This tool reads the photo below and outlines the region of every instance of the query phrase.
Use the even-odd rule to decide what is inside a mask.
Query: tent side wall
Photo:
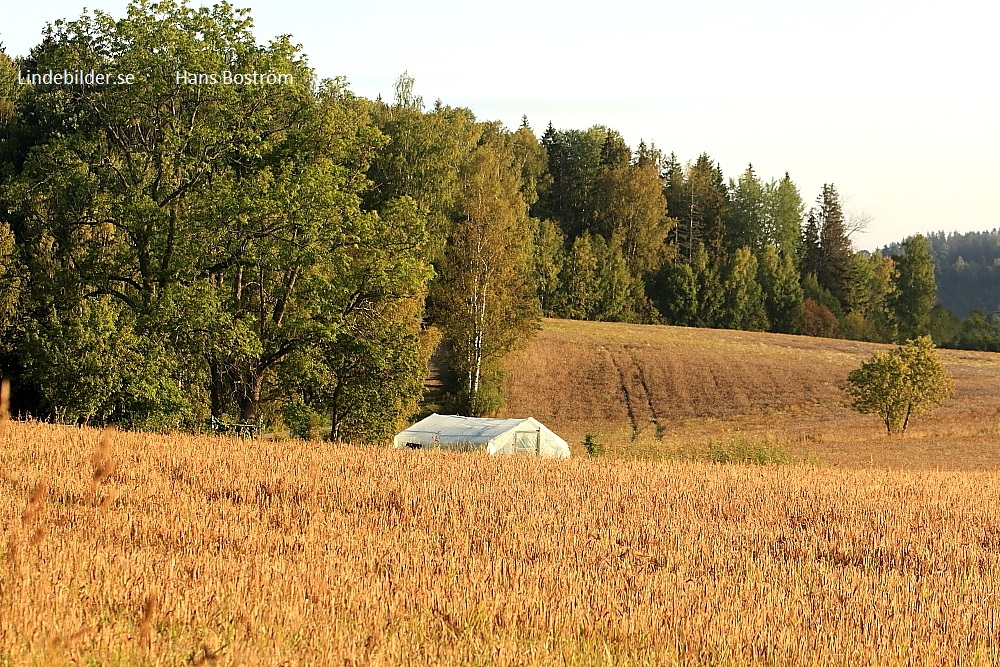
[[[488,443],[469,439],[443,438],[434,439],[433,434],[407,434],[403,432],[394,437],[394,448],[402,448],[439,449],[453,451],[472,451],[485,449]]]

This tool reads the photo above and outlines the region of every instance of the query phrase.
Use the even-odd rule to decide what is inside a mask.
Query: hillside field
[[[956,381],[956,396],[931,415],[915,418],[904,436],[887,436],[878,417],[854,413],[842,389],[850,372],[877,350],[893,347],[852,341],[764,333],[546,319],[538,335],[508,359],[503,416],[533,416],[570,441],[574,455],[582,455],[585,434],[594,433],[610,455],[647,458],[702,456],[710,443],[760,443],[781,448],[820,465],[958,469],[992,469],[1000,466],[1000,353],[939,350],[939,354]]]
[[[1000,579],[1000,476],[994,472],[858,470],[804,465],[764,466],[578,458],[566,462],[304,443],[116,433],[30,423],[7,423],[0,439],[0,665],[789,665],[793,666],[992,665],[1000,663],[1000,607],[993,602]]]

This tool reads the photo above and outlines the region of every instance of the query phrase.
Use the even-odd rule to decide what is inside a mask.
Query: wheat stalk
[[[10,416],[10,381],[3,377],[0,381],[0,436],[4,435]]]

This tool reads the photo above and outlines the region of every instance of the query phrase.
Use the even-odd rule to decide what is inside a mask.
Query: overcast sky
[[[782,0],[653,3],[636,1],[555,3],[549,0],[518,0],[490,6],[454,1],[340,3],[305,0],[235,0],[235,6],[250,6],[259,41],[291,33],[321,77],[344,75],[357,95],[392,97],[392,82],[405,70],[416,79],[416,92],[427,100],[470,107],[480,119],[498,119],[515,128],[525,114],[539,135],[550,121],[561,130],[603,124],[619,130],[634,147],[642,138],[688,162],[704,151],[720,163],[726,176],[736,178],[750,162],[765,180],[789,172],[810,206],[826,181],[837,185],[849,211],[873,217],[868,233],[855,237],[857,247],[871,249],[918,232],[1000,228],[996,191],[1000,177],[1000,118],[998,12],[988,2],[961,0],[950,2],[843,0],[834,3]],[[38,40],[46,21],[80,16],[84,0],[0,1],[0,38],[10,55],[24,55]],[[127,3],[120,0],[89,0],[87,6],[121,16]]]

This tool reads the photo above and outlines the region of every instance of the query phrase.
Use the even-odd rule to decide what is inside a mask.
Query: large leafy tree
[[[859,252],[855,254],[852,271],[854,277],[849,292],[847,306],[850,312],[845,319],[848,337],[876,342],[892,342],[897,339],[895,319],[892,306],[896,289],[895,284],[896,275],[895,264],[893,260],[878,253],[874,254]]]
[[[481,138],[484,129],[469,109],[452,107],[438,103],[427,110],[422,98],[415,93],[415,80],[405,72],[396,80],[394,101],[390,103],[378,99],[370,104],[371,121],[388,137],[386,145],[372,155],[367,175],[374,184],[362,194],[366,208],[379,211],[396,199],[405,196],[411,197],[417,204],[419,213],[426,218],[430,240],[429,253],[434,260],[439,259],[450,231],[453,213],[458,203],[461,190],[460,169]]]
[[[420,277],[424,238],[422,226],[395,219],[402,213],[387,202],[381,214],[360,209],[369,160],[385,139],[368,121],[365,107],[337,80],[319,84],[287,37],[261,47],[251,33],[249,16],[223,3],[208,10],[166,0],[132,4],[120,21],[100,12],[54,26],[29,59],[34,68],[114,70],[136,74],[135,85],[87,87],[34,86],[22,95],[16,139],[24,158],[4,195],[14,210],[12,224],[29,277],[30,319],[41,324],[74,319],[90,300],[111,298],[134,335],[163,344],[175,358],[173,367],[202,373],[194,384],[210,396],[211,413],[259,419],[263,403],[279,396],[279,368],[295,354],[319,349],[337,338],[355,309],[420,293],[423,277],[408,282],[404,294],[379,282],[390,248],[395,261]],[[189,79],[199,72],[270,73],[275,85],[226,85]],[[54,344],[67,340],[53,323]],[[390,236],[397,229],[407,230],[403,240]]]
[[[6,207],[0,206],[0,339],[9,340],[8,329],[14,323],[17,303],[21,289],[21,274],[16,242],[9,223]],[[0,184],[14,169],[14,154],[9,140],[16,113],[16,101],[20,87],[16,83],[16,67],[0,46]],[[4,352],[4,345],[0,342],[0,355]]]
[[[658,269],[674,249],[666,243],[675,221],[667,216],[667,210],[658,166],[653,161],[632,161],[630,152],[626,145],[624,155],[609,144],[605,148],[608,158],[600,176],[595,183],[595,206],[596,228],[610,243],[619,249],[632,275],[641,279]]]

